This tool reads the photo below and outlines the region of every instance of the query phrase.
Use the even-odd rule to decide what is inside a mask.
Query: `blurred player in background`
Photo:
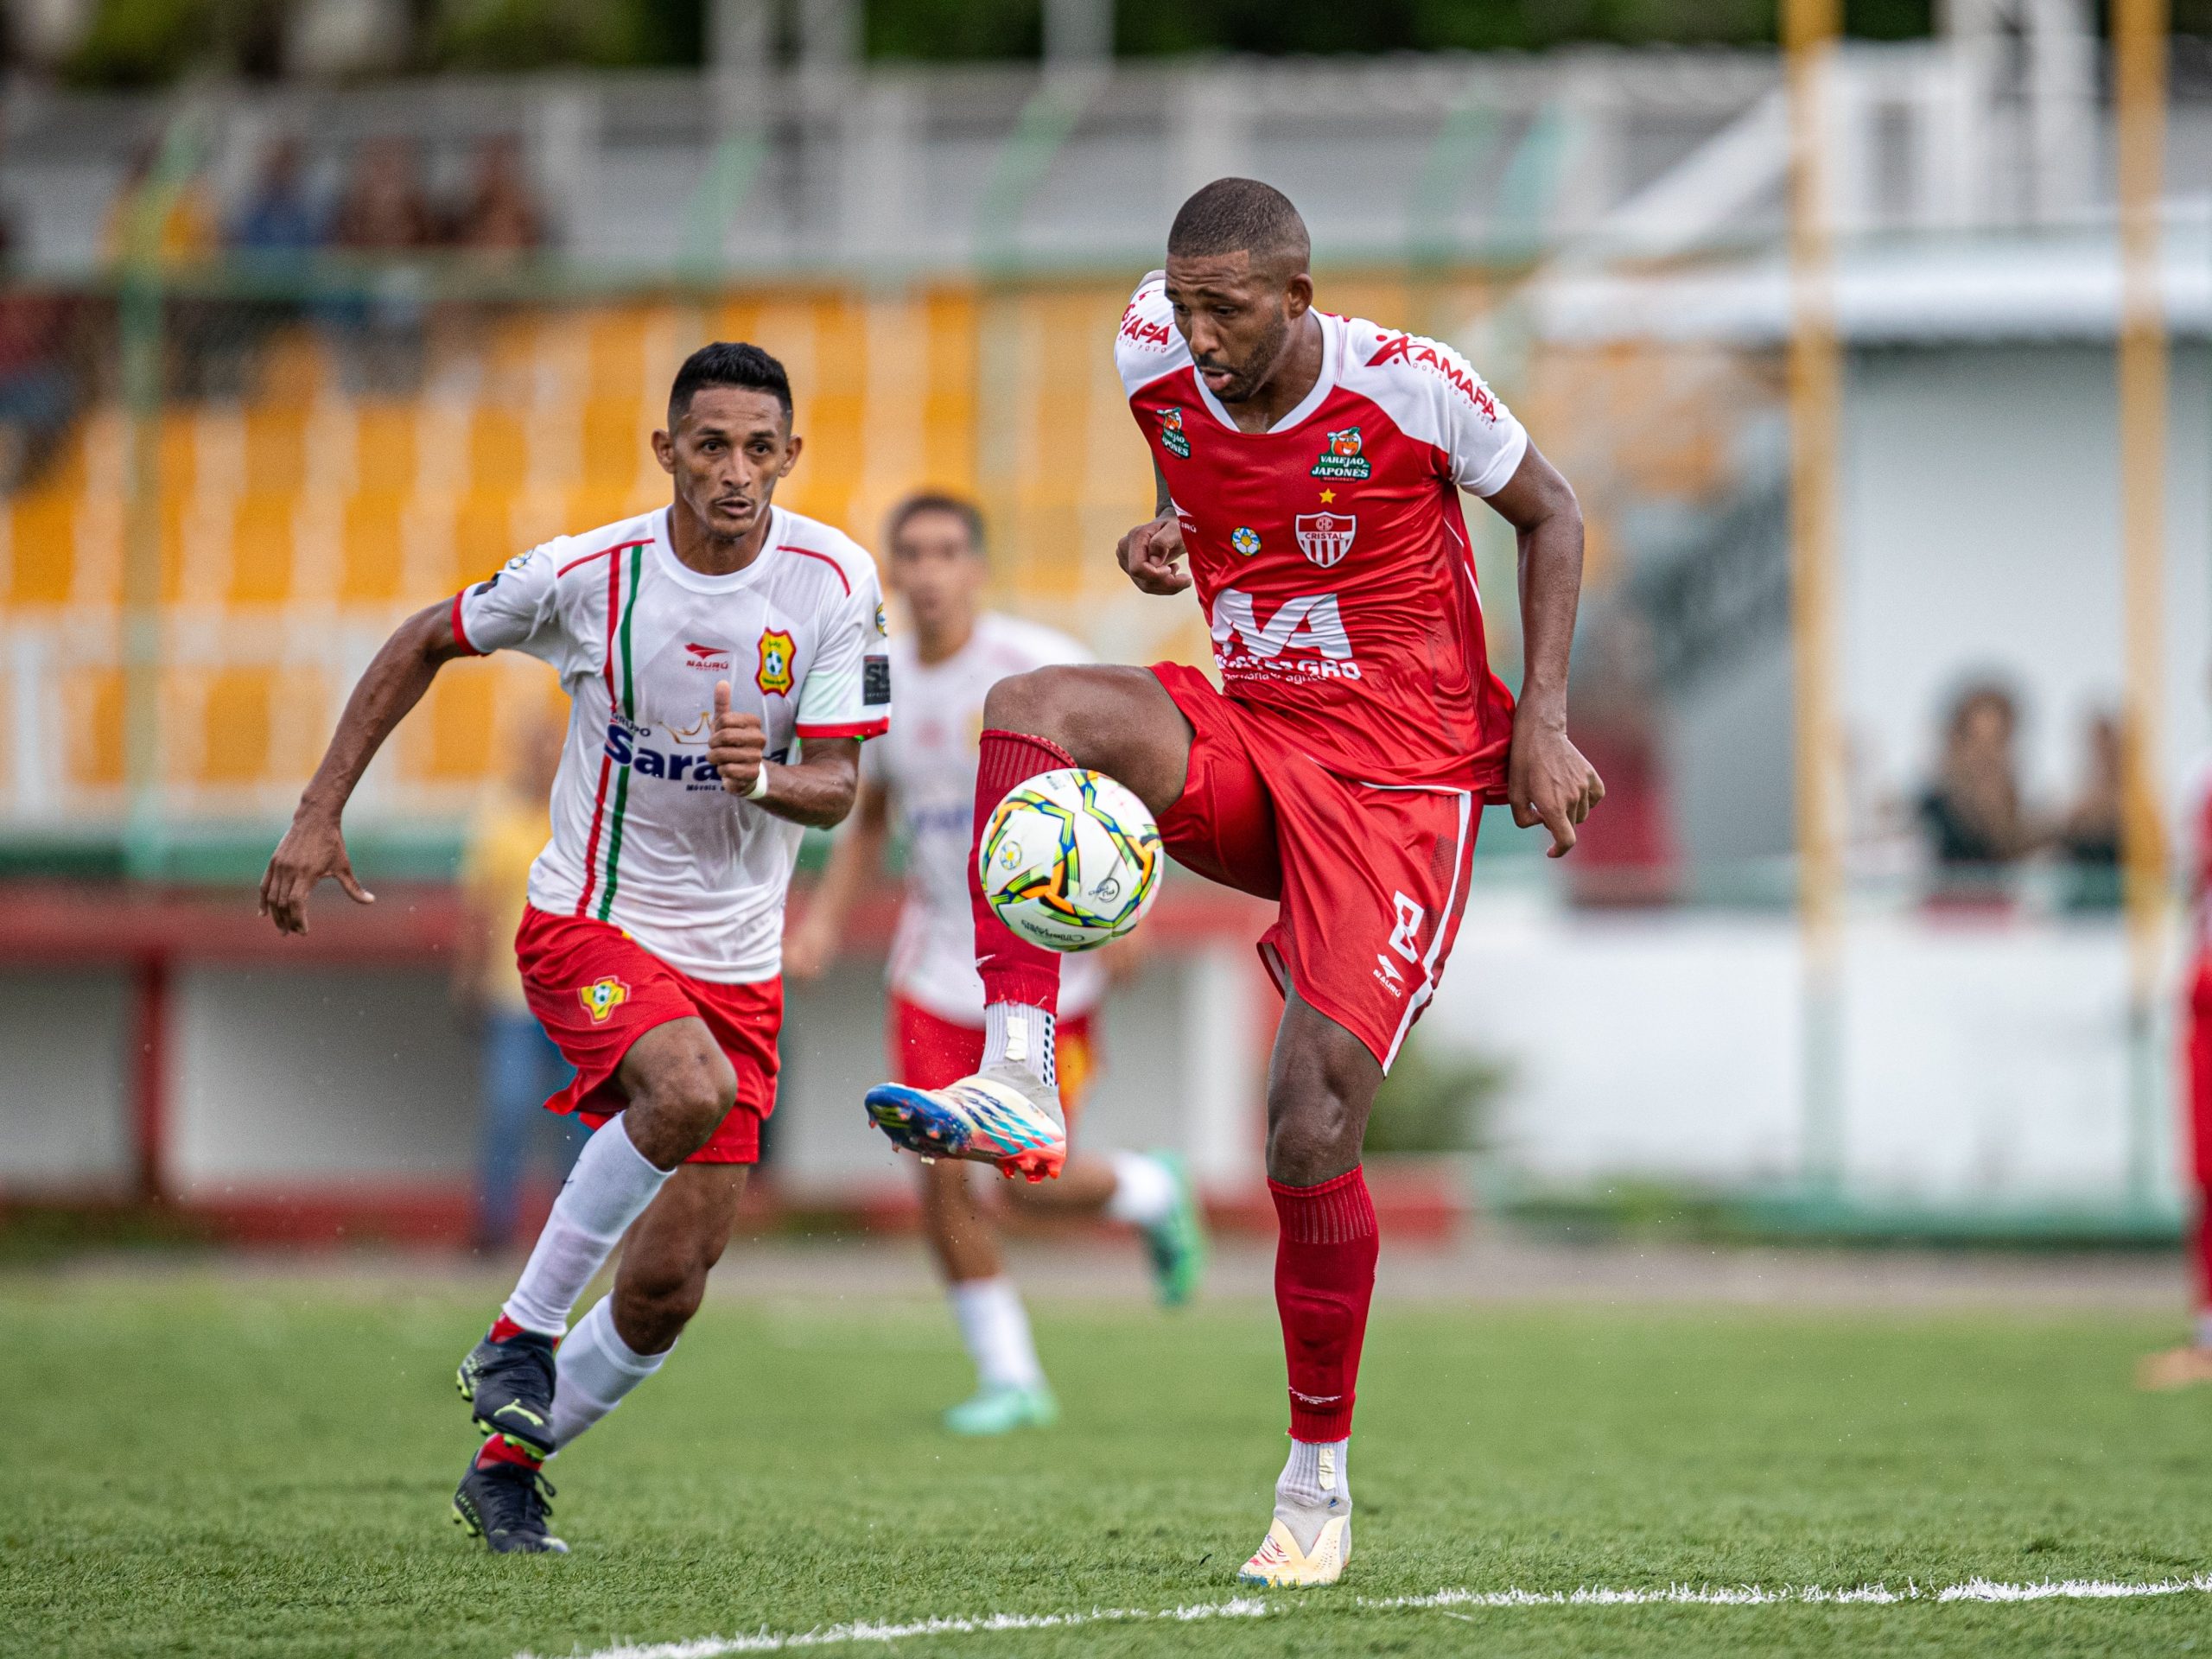
[[[2193,968],[2188,977],[2188,1001],[2182,1012],[2183,1041],[2184,1135],[2196,1201],[2190,1231],[2194,1291],[2194,1323],[2190,1343],[2145,1357],[2139,1370],[2139,1384],[2151,1389],[2171,1389],[2212,1382],[2212,754],[2200,761],[2186,792],[2184,844],[2190,849],[2195,943]]]
[[[572,700],[568,740],[552,796],[552,836],[535,862],[516,950],[529,1003],[577,1074],[547,1105],[594,1126],[515,1287],[459,1376],[485,1440],[455,1493],[454,1516],[495,1552],[566,1552],[550,1531],[542,1461],[592,1426],[662,1364],[698,1305],[728,1239],[775,1094],[785,896],[804,828],[840,823],[857,792],[859,742],[888,727],[891,690],[876,571],[869,555],[840,531],[772,505],[774,490],[801,454],[784,367],[758,346],[716,343],[692,354],[677,374],[655,455],[674,480],[672,505],[521,554],[490,578],[404,622],[363,676],[263,881],[262,906],[283,931],[305,931],[308,895],[327,876],[362,904],[341,833],[341,811],[371,759],[447,661],[499,649],[521,649],[554,665]],[[569,1331],[573,1305],[627,1234],[613,1291]]]
[[[1000,678],[1046,664],[1090,660],[1075,639],[980,607],[988,575],[981,514],[969,501],[922,493],[895,508],[887,525],[888,582],[906,605],[907,626],[890,644],[902,709],[897,727],[866,749],[855,815],[837,839],[810,906],[785,943],[785,973],[811,979],[835,957],[853,900],[881,868],[894,821],[907,849],[907,893],[891,957],[888,1045],[894,1076],[917,1088],[941,1087],[979,1069],[984,1040],[984,991],[976,967],[967,874],[984,697]],[[977,1204],[965,1162],[942,1158],[918,1170],[925,1230],[945,1278],[955,1320],[978,1373],[978,1392],[944,1415],[955,1433],[987,1435],[1054,1421],[1058,1408],[1043,1376],[1020,1294],[1006,1272],[991,1220]],[[1187,1300],[1202,1268],[1205,1236],[1187,1174],[1173,1154],[1117,1152],[1101,1157],[1071,1154],[1056,1184],[1007,1183],[1004,1194],[1026,1208],[1062,1214],[1099,1214],[1137,1227],[1144,1236],[1163,1303]],[[1106,990],[1106,967],[1093,955],[1071,959],[1060,986],[1058,1090],[1071,1129],[1095,1065],[1094,1014]]]
[[[465,913],[454,963],[455,997],[474,1021],[479,1045],[480,1118],[476,1192],[475,1242],[482,1249],[501,1249],[512,1243],[531,1141],[546,1099],[563,1087],[570,1071],[531,1009],[512,946],[527,906],[529,874],[550,833],[547,804],[556,781],[566,737],[565,727],[532,713],[513,746],[511,768],[471,818],[460,876]],[[559,1166],[564,1176],[582,1141],[582,1127],[565,1117],[556,1121],[574,1133]]]
[[[1376,1255],[1376,1217],[1359,1163],[1368,1116],[1381,1079],[1434,990],[1465,905],[1479,804],[1509,800],[1519,824],[1544,824],[1563,855],[1603,785],[1565,732],[1567,669],[1580,582],[1583,523],[1573,492],[1458,353],[1435,340],[1313,310],[1308,232],[1281,193],[1253,180],[1224,179],[1186,200],[1170,230],[1166,270],[1147,276],[1127,307],[1116,341],[1117,365],[1155,464],[1157,517],[1122,538],[1120,562],[1141,591],[1198,594],[1211,629],[1222,688],[1185,665],[1052,667],[1000,682],[988,699],[972,822],[977,836],[1005,790],[1039,772],[1076,765],[1109,774],[1146,802],[1176,861],[1225,884],[1281,903],[1260,951],[1287,999],[1268,1073],[1267,1169],[1280,1227],[1275,1287],[1286,1351],[1293,1443],[1266,1537],[1241,1576],[1273,1586],[1332,1583],[1350,1555],[1349,1434]],[[870,1113],[893,1139],[928,1155],[950,1149],[1048,1175],[1060,1154],[1052,1044],[1062,961],[1001,925],[976,883],[970,895],[989,1036],[978,1073],[922,1096],[893,1084],[870,1093]],[[1461,492],[1484,498],[1518,536],[1525,668],[1519,705],[1489,668]]]

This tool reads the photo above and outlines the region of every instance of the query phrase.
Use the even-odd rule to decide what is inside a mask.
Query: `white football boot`
[[[1006,1061],[940,1089],[925,1090],[889,1083],[869,1090],[864,1100],[870,1119],[894,1143],[927,1159],[944,1158],[989,1163],[1008,1177],[1020,1173],[1033,1183],[1058,1176],[1068,1154],[1065,1121],[1056,1089],[1040,1081],[1020,1063]]]
[[[1321,1522],[1311,1549],[1301,1549],[1290,1525],[1279,1515],[1273,1519],[1263,1543],[1239,1572],[1239,1582],[1273,1587],[1304,1587],[1332,1585],[1338,1580],[1349,1560],[1351,1551],[1350,1512],[1327,1516]]]

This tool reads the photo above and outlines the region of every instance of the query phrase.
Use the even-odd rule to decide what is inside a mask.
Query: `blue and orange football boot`
[[[1022,1065],[1008,1060],[939,1089],[925,1090],[889,1083],[869,1090],[864,1100],[870,1120],[895,1144],[929,1160],[942,1158],[988,1163],[1010,1178],[1017,1173],[1033,1182],[1058,1177],[1068,1154],[1065,1120],[1056,1088],[1038,1079]]]

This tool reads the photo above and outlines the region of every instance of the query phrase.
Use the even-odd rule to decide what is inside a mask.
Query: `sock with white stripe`
[[[1020,1294],[1010,1280],[1002,1275],[989,1279],[952,1282],[947,1294],[963,1341],[984,1388],[1036,1388],[1045,1382]]]
[[[982,1067],[985,1071],[1002,1063],[1019,1064],[1046,1087],[1056,1087],[1055,1015],[1042,1007],[1014,1001],[995,1001],[986,1007],[986,1031]]]
[[[563,1335],[574,1305],[629,1228],[652,1201],[671,1172],[659,1169],[636,1149],[620,1116],[591,1135],[575,1161],[503,1313],[525,1329],[556,1337]]]
[[[624,1342],[613,1325],[611,1296],[601,1299],[583,1318],[558,1349],[551,1428],[556,1446],[563,1448],[616,1408],[626,1395],[660,1367],[674,1347],[656,1354],[639,1355]]]

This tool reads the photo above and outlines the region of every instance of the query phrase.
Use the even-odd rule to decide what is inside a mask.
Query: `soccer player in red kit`
[[[1582,524],[1573,492],[1457,353],[1430,340],[1313,310],[1307,231],[1288,200],[1256,181],[1223,179],[1184,203],[1169,233],[1166,268],[1139,286],[1119,328],[1116,359],[1159,476],[1158,515],[1122,539],[1120,562],[1140,590],[1169,595],[1194,586],[1211,626],[1223,689],[1187,667],[1054,666],[1001,680],[987,702],[975,810],[977,831],[1008,787],[1042,771],[1077,765],[1112,775],[1153,809],[1169,853],[1198,873],[1281,905],[1259,949],[1286,1000],[1268,1073],[1267,1170],[1281,1227],[1275,1281],[1287,1363],[1293,1443],[1266,1539],[1241,1576],[1273,1586],[1332,1583],[1350,1555],[1347,1442],[1376,1253],[1376,1216],[1359,1167],[1362,1140],[1376,1089],[1435,987],[1465,906],[1479,805],[1510,800],[1517,823],[1545,825],[1563,855],[1603,786],[1565,733],[1565,684],[1580,578]],[[1056,1173],[1065,1144],[1050,1084],[1058,958],[1016,938],[990,912],[973,890],[978,965],[988,1000],[983,1070],[941,1090],[871,1090],[870,1114],[893,1139],[925,1155],[975,1158],[1035,1179]],[[1518,533],[1525,667],[1519,704],[1490,671],[1460,492],[1482,496]]]
[[[2212,760],[2199,768],[2188,793],[2189,828],[2194,861],[2192,877],[2197,938],[2183,1016],[2183,1085],[2186,1092],[2185,1141],[2195,1204],[2191,1224],[2194,1310],[2191,1339],[2180,1346],[2145,1357],[2139,1370],[2138,1382],[2145,1389],[2163,1390],[2212,1383]]]

